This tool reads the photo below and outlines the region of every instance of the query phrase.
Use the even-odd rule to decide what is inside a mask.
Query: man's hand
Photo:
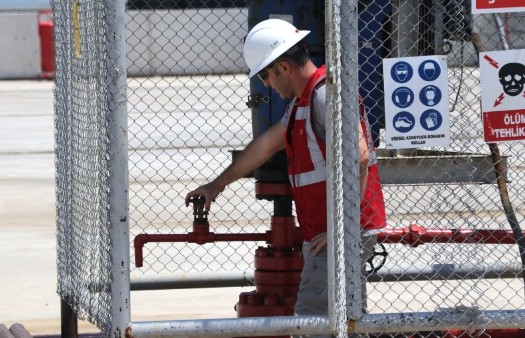
[[[223,189],[217,186],[214,182],[211,182],[201,186],[187,194],[185,200],[185,205],[188,206],[192,197],[203,196],[205,200],[204,211],[210,211],[211,202],[214,201],[217,196],[221,193]]]
[[[325,232],[326,233],[321,233],[317,235],[312,239],[310,249],[311,250],[313,255],[315,256],[321,252],[327,245],[327,233]]]

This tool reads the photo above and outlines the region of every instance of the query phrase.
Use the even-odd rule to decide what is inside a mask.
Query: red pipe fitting
[[[234,309],[237,311],[238,317],[254,317],[269,316],[270,314],[273,316],[289,316],[293,315],[293,308],[296,300],[293,297],[287,298],[283,302],[277,297],[273,295],[263,295],[254,291],[250,292],[244,292],[239,295],[239,300]]]
[[[264,233],[219,234],[209,231],[209,224],[207,220],[207,212],[203,212],[203,200],[194,200],[194,214],[193,231],[186,234],[139,234],[134,238],[135,258],[135,267],[143,267],[143,246],[149,242],[178,242],[195,243],[201,245],[208,243],[219,242],[251,241],[256,242],[266,242],[276,249],[281,249],[301,247],[302,241],[299,228],[295,226],[295,216],[272,216],[271,221],[271,230]]]
[[[270,232],[271,238],[269,243],[273,248],[277,249],[281,249],[298,247],[302,247],[302,240],[299,228],[295,226],[295,216],[271,216]]]
[[[487,244],[516,244],[513,231],[499,230],[445,229],[427,229],[421,226],[412,223],[409,227],[397,229],[386,229],[378,235],[378,242],[388,244],[399,243],[415,247],[425,243],[467,243],[474,244],[478,243]]]
[[[301,251],[299,249],[295,250],[276,250],[268,248],[258,247],[255,252],[255,258],[254,263],[255,269],[258,269],[268,271],[302,271],[303,265],[303,259]]]
[[[264,233],[242,234],[217,234],[213,232],[194,231],[187,234],[140,234],[136,236],[134,240],[135,258],[135,267],[143,267],[143,246],[149,242],[183,242],[200,244],[201,245],[206,243],[219,242],[251,241],[260,241],[269,242],[271,237],[269,232]]]

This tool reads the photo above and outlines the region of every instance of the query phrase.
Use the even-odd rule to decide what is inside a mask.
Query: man
[[[249,76],[259,75],[265,86],[273,88],[283,99],[292,99],[282,119],[250,143],[227,169],[211,182],[196,189],[186,195],[186,206],[192,197],[202,195],[205,199],[205,209],[209,210],[211,203],[226,186],[263,165],[278,151],[286,149],[288,160],[288,173],[294,196],[298,221],[304,243],[302,249],[305,263],[302,273],[295,311],[299,315],[323,315],[328,313],[327,280],[327,250],[326,149],[325,145],[327,113],[326,105],[325,66],[318,68],[314,65],[302,40],[310,32],[297,30],[294,26],[282,20],[270,19],[259,23],[250,31],[245,41],[244,56],[250,71]],[[359,154],[361,201],[361,224],[363,231],[363,267],[373,248],[379,231],[386,226],[383,198],[372,142],[367,127],[366,120],[363,115],[359,130]]]

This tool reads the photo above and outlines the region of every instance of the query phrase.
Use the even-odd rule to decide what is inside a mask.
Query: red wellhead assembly
[[[302,243],[300,232],[293,215],[291,188],[288,184],[257,182],[255,182],[256,198],[273,201],[274,209],[269,230],[264,233],[218,234],[209,229],[208,214],[204,209],[204,198],[194,198],[190,201],[193,205],[193,231],[186,234],[139,234],[134,238],[135,254],[135,265],[140,268],[143,264],[143,246],[149,242],[183,242],[201,244],[221,241],[225,242],[246,241],[267,242],[267,247],[260,246],[255,250],[254,265],[254,278],[255,290],[241,293],[235,308],[238,317],[292,316],[303,265],[303,259],[301,251]],[[495,244],[515,244],[515,239],[512,231],[503,230],[437,229],[427,229],[414,223],[405,228],[385,229],[378,237],[378,242],[386,244],[399,243],[415,247],[427,243],[472,243]],[[450,338],[471,337],[525,337],[525,331],[520,329],[504,330],[481,330],[477,336],[462,330],[454,330],[432,333],[425,337],[446,337]],[[423,337],[420,332],[394,335],[389,337],[418,338]],[[387,337],[387,334],[369,335],[378,338]]]

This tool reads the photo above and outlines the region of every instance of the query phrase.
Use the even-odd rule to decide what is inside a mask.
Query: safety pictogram
[[[482,95],[482,110],[484,133],[484,138],[486,142],[495,142],[519,140],[525,139],[525,63],[524,65],[525,50],[510,50],[508,51],[501,51],[480,53],[480,64]]]
[[[383,61],[385,93],[385,134],[386,148],[393,149],[445,146],[450,143],[448,100],[448,74],[446,57],[440,56],[423,56],[421,57],[389,58]]]

